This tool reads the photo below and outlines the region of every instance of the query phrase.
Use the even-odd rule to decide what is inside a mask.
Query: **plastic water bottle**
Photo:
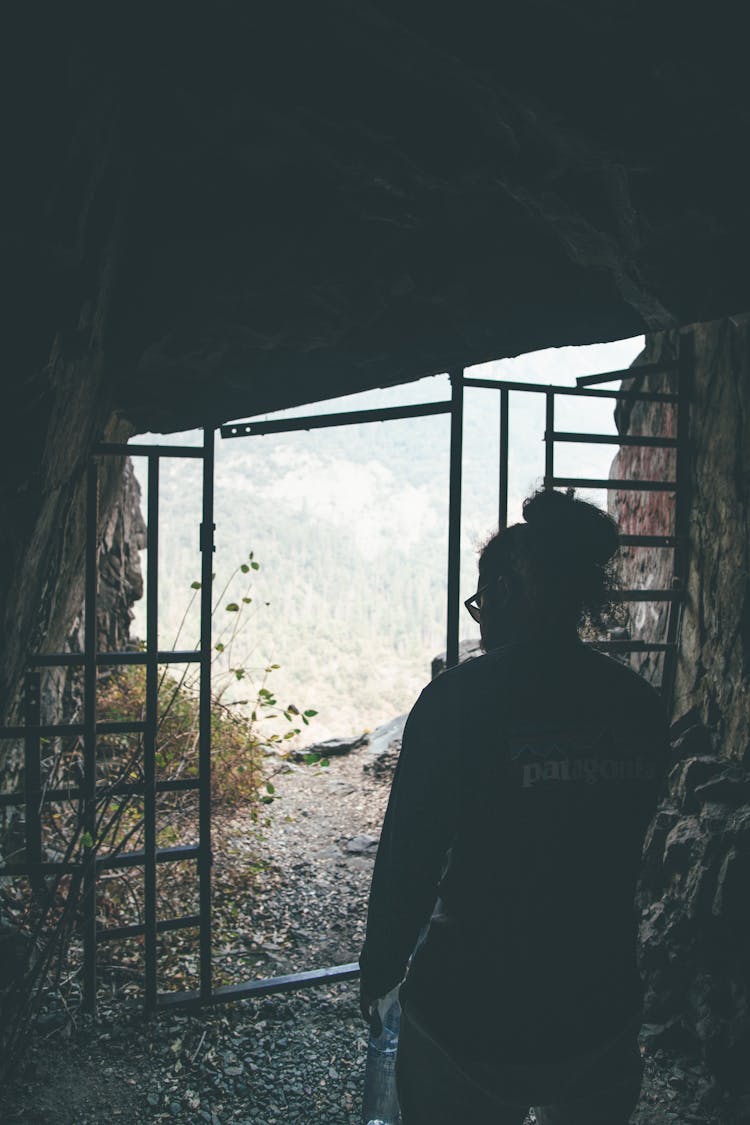
[[[366,1060],[363,1105],[363,1125],[399,1125],[401,1120],[396,1090],[395,1069],[401,1011],[397,988],[378,1002],[378,1011],[382,1024],[382,1031],[376,1036],[371,1032]]]

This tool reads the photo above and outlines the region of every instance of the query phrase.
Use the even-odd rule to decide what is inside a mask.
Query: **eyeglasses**
[[[498,576],[498,578],[478,588],[476,592],[469,598],[464,601],[464,605],[467,610],[474,621],[480,624],[482,605],[482,599],[485,591],[486,591],[499,580],[501,576]]]

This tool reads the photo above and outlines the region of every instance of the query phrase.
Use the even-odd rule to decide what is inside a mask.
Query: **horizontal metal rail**
[[[683,537],[676,535],[653,535],[621,534],[619,537],[620,546],[658,547],[671,548],[675,548]]]
[[[551,482],[552,486],[567,487],[593,488],[622,491],[676,491],[676,481],[605,478],[600,479],[567,477],[552,477]]]
[[[50,874],[70,873],[81,869],[83,863],[46,861],[41,863],[12,862],[0,865],[0,876],[11,875]],[[110,855],[95,856],[96,870],[105,870],[144,866],[145,862],[145,851],[140,850]],[[198,859],[199,845],[179,845],[173,847],[156,849],[156,863],[159,864]]]
[[[297,417],[285,420],[257,421],[244,421],[225,424],[220,429],[222,438],[234,438],[332,427],[436,415],[450,413],[452,408],[451,401],[440,402],[396,407]]]
[[[52,654],[40,654],[29,657],[29,665],[36,668],[44,667],[85,666],[85,653],[54,653]],[[147,655],[145,651],[100,652],[96,654],[96,665],[101,666],[126,665],[136,665],[147,664]],[[199,662],[201,658],[200,650],[165,650],[158,653],[158,664],[175,664]]]
[[[661,601],[678,602],[684,600],[685,592],[681,589],[635,589],[631,590],[618,590],[610,592],[608,596],[611,601],[617,602],[640,601]]]
[[[661,363],[656,362],[603,373],[580,376],[576,378],[576,385],[580,387],[628,378],[640,379],[650,374],[660,374],[672,372],[677,368],[677,363]]]
[[[621,652],[625,653],[632,652],[661,652],[670,651],[675,647],[673,643],[667,642],[650,642],[634,640],[608,640],[604,641],[593,640],[584,642],[588,646],[604,651]]]
[[[551,436],[555,442],[569,442],[583,444],[611,444],[623,446],[639,446],[673,448],[677,448],[677,439],[669,437],[633,436],[622,436],[617,434],[609,435],[554,431]]]
[[[131,795],[135,796],[142,795],[145,790],[145,782],[122,782],[111,785],[104,784],[96,787],[96,799],[110,796]],[[83,799],[83,791],[77,786],[42,789],[39,800],[41,805],[57,802],[77,801]],[[156,793],[192,791],[199,789],[200,783],[197,777],[156,782]],[[24,791],[8,793],[0,793],[0,807],[20,807],[26,803]]]
[[[199,992],[180,992],[160,994],[158,1004],[159,1009],[197,1005],[202,1002],[228,1002],[262,996],[272,993],[281,993],[309,987],[353,980],[359,976],[360,970],[358,962],[302,972],[271,978],[218,987],[202,1001]]]
[[[132,924],[114,927],[103,927],[97,929],[97,942],[127,939],[144,935],[146,930],[145,923]],[[162,933],[200,927],[200,915],[189,915],[183,917],[156,921],[156,933]]]
[[[121,868],[143,866],[146,861],[146,852],[141,850],[112,855],[96,856],[96,865],[98,869],[117,869]],[[155,849],[156,863],[159,864],[190,860],[197,858],[200,846],[196,845],[179,845],[167,848],[159,848]]]
[[[19,862],[11,861],[0,865],[0,877],[24,877],[40,875],[49,875],[72,874],[81,870],[83,864],[73,861],[67,862],[45,861],[40,863],[36,862]]]
[[[70,737],[84,734],[85,727],[83,723],[59,724],[51,724],[5,727],[0,727],[0,739],[21,739],[28,733],[42,738]],[[97,723],[96,729],[97,735],[111,735],[142,734],[145,728],[145,723],[141,721],[111,721]]]
[[[197,446],[146,444],[98,443],[93,450],[93,455],[128,456],[148,456],[203,459],[204,455],[204,450],[202,446]]]
[[[557,395],[579,396],[622,400],[673,403],[678,403],[678,394],[671,392],[631,392],[619,390],[604,390],[593,388],[528,383],[515,381],[468,378],[464,379],[464,387],[486,388],[490,389],[520,391],[545,394],[551,390]]]

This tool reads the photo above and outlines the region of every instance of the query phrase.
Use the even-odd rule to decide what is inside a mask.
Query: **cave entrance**
[[[214,536],[214,430],[205,429],[201,446],[98,444],[87,473],[84,652],[33,656],[27,680],[25,726],[0,730],[2,737],[24,739],[24,792],[5,796],[5,803],[25,804],[26,862],[4,867],[4,873],[30,876],[34,880],[67,869],[82,881],[83,1006],[94,1011],[97,991],[97,949],[103,943],[132,938],[143,938],[144,1004],[148,1010],[175,1005],[225,1001],[356,978],[356,961],[287,975],[214,987],[212,973],[211,725],[212,601]],[[663,548],[674,552],[674,580],[670,588],[622,590],[619,599],[629,602],[655,602],[667,606],[665,636],[658,642],[628,637],[596,640],[597,647],[616,653],[652,652],[663,654],[662,691],[672,692],[680,609],[686,572],[687,490],[685,484],[688,396],[691,366],[690,338],[683,337],[675,360],[578,378],[575,387],[476,377],[461,370],[450,372],[451,396],[435,402],[280,419],[236,421],[220,426],[221,437],[227,440],[443,414],[450,419],[447,598],[445,622],[447,666],[459,661],[464,391],[480,390],[499,402],[499,464],[497,480],[497,521],[502,528],[508,521],[509,439],[515,395],[544,396],[544,488],[573,487],[586,490],[647,491],[676,494],[673,523],[660,534],[625,534],[621,544],[636,548]],[[141,457],[147,460],[148,513],[146,635],[143,652],[96,652],[99,462],[102,457]],[[185,651],[160,650],[158,625],[159,475],[163,458],[197,459],[201,464],[200,581],[200,644]],[[107,735],[138,735],[139,760],[134,780],[121,786],[142,801],[142,848],[100,855],[91,843],[83,848],[80,861],[43,862],[41,808],[52,802],[77,800],[84,840],[96,839],[99,796],[105,786],[97,765],[97,744]],[[160,665],[197,664],[199,668],[197,768],[193,777],[160,782],[156,767]],[[664,435],[627,436],[558,429],[558,403],[585,398],[673,403],[676,425]],[[559,445],[656,446],[674,452],[674,472],[669,479],[617,479],[562,475],[555,457]],[[96,695],[99,668],[140,664],[145,670],[144,720],[98,723]],[[143,919],[134,925],[106,926],[97,916],[97,883],[104,873],[122,866],[143,870]],[[83,671],[83,722],[45,727],[41,718],[39,677],[41,669],[77,665]],[[198,932],[198,988],[160,994],[157,976],[158,934],[190,929]],[[198,840],[190,845],[158,846],[156,812],[159,794],[192,789],[198,800]],[[196,911],[178,919],[157,917],[156,872],[185,861],[197,865]],[[59,790],[41,785],[40,740],[66,735],[81,738],[80,785]],[[672,376],[669,390],[643,389],[644,378],[664,374]],[[632,377],[629,389],[610,389],[605,384]]]

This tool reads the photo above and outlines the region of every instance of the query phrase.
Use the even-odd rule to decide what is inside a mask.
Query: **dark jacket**
[[[415,955],[401,995],[440,1042],[457,1053],[484,1061],[557,1062],[589,1050],[632,1020],[640,1005],[640,981],[636,970],[634,898],[644,835],[656,804],[666,763],[666,716],[658,693],[632,670],[575,640],[537,645],[528,640],[510,644],[444,673],[425,688],[409,716],[379,845],[370,895],[366,940],[360,959],[363,987],[369,995],[382,996],[402,978],[420,932],[429,918],[429,928]]]

